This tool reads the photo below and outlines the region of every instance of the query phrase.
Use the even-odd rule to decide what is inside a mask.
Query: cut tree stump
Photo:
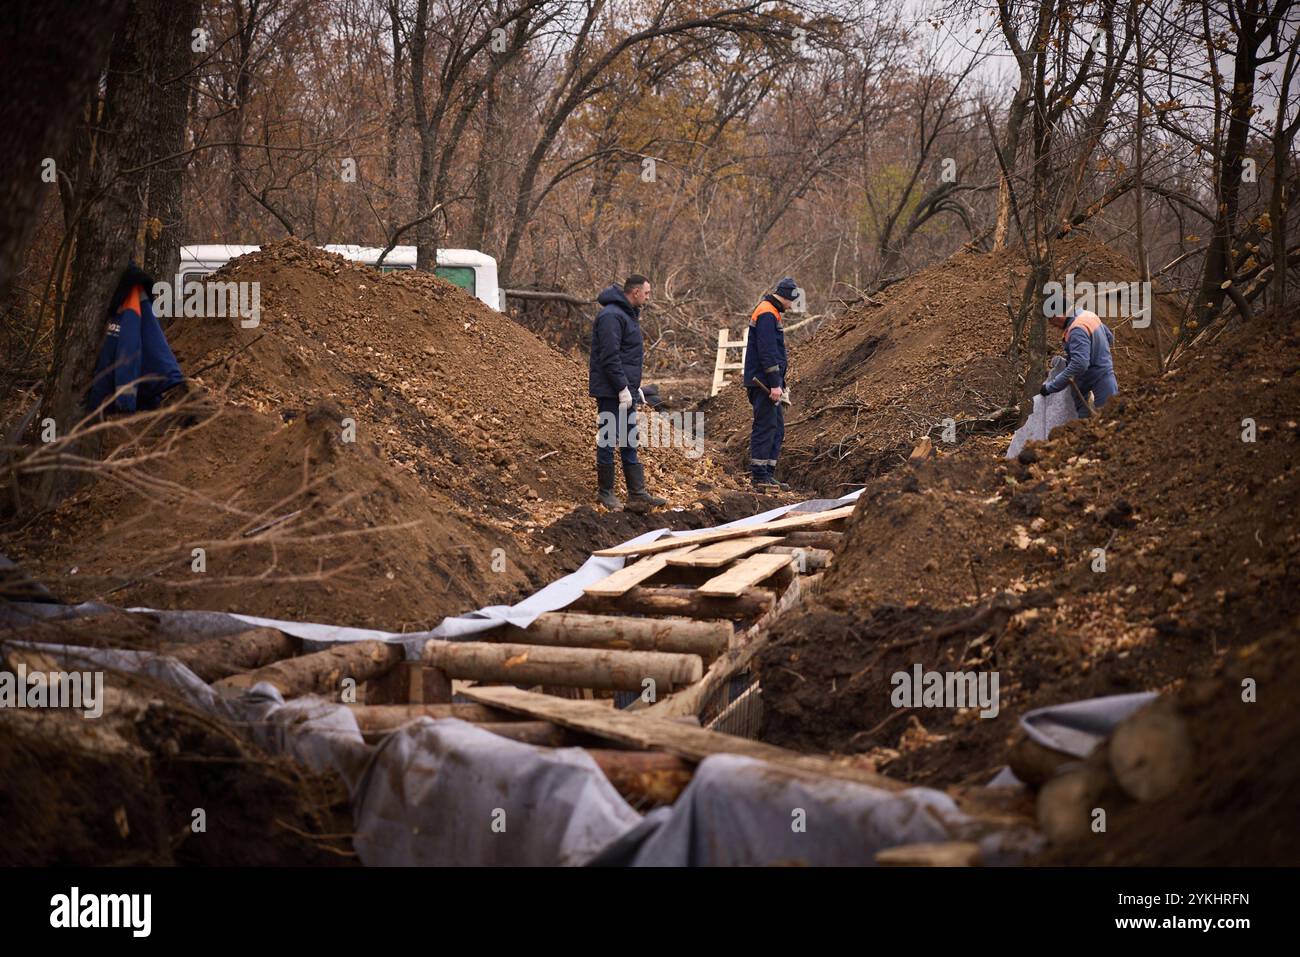
[[[709,661],[727,649],[734,633],[734,627],[730,620],[705,621],[686,618],[636,618],[565,612],[544,613],[526,629],[510,626],[497,630],[504,640],[522,644],[614,650],[640,650],[697,654]]]
[[[703,663],[699,655],[646,651],[613,651],[583,648],[539,646],[513,643],[428,641],[425,646],[424,662],[444,670],[451,678],[525,685],[542,685],[642,692],[645,679],[652,680],[658,694],[696,682],[703,675]]]
[[[212,683],[240,672],[261,668],[283,659],[291,658],[301,651],[301,640],[274,629],[258,627],[237,634],[203,640],[196,643],[167,648],[164,653],[184,664],[205,682]]]
[[[224,678],[215,683],[217,688],[241,692],[264,680],[276,687],[286,699],[306,694],[317,694],[327,697],[336,697],[340,692],[343,680],[350,678],[358,684],[377,678],[398,665],[405,658],[402,645],[373,640],[340,644],[323,651],[275,663],[257,670]]]

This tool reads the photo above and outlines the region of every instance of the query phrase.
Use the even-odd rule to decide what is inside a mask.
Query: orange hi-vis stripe
[[[140,314],[140,303],[143,287],[139,285],[135,285],[132,289],[129,295],[124,299],[118,313],[125,311],[133,311]]]
[[[1076,326],[1081,326],[1087,330],[1090,336],[1095,335],[1101,326],[1101,321],[1099,316],[1092,312],[1088,311],[1084,311],[1072,322],[1068,324],[1063,333],[1063,339],[1068,339],[1071,332]]]
[[[779,324],[783,320],[780,311],[768,301],[762,300],[752,313],[749,323],[752,326],[756,324],[760,315],[766,312],[772,313]]]

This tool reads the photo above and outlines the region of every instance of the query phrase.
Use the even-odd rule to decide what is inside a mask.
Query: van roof
[[[259,245],[213,244],[182,246],[181,256],[182,262],[222,262],[261,250]],[[454,248],[438,248],[437,260],[440,265],[495,266],[495,259],[480,251]],[[334,244],[321,247],[355,261],[376,262],[383,248],[344,244]],[[384,261],[396,263],[414,263],[416,258],[416,246],[395,246]]]

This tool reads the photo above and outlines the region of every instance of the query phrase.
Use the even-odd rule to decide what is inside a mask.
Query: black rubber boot
[[[629,464],[625,462],[623,467],[628,493],[628,501],[626,507],[629,512],[643,513],[667,504],[666,499],[651,495],[646,490],[644,474],[644,466],[640,464]]]
[[[760,493],[771,493],[779,491],[779,487],[772,475],[767,470],[755,468],[751,473],[751,483],[754,491]]]
[[[622,510],[623,504],[614,491],[616,479],[616,465],[612,463],[608,465],[598,465],[598,503],[612,511]]]

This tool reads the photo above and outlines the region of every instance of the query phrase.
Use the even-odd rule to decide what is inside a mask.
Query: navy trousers
[[[784,404],[772,401],[768,392],[751,387],[747,390],[753,410],[753,425],[751,435],[751,470],[756,474],[773,474],[784,436]]]
[[[596,459],[598,465],[613,465],[615,460],[614,453],[616,447],[625,466],[639,464],[637,449],[638,444],[636,402],[621,410],[617,398],[597,397],[597,424]]]

